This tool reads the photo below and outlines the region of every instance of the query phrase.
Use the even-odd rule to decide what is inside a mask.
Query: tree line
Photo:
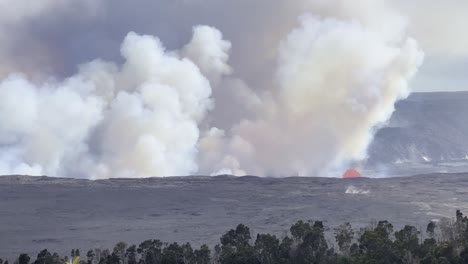
[[[112,250],[95,249],[87,251],[83,257],[78,249],[73,249],[69,257],[52,253],[45,249],[38,254],[35,260],[31,259],[27,254],[20,254],[13,264],[63,264],[75,262],[81,264],[266,264],[282,264],[337,263],[341,264],[356,263],[368,264],[379,263],[385,264],[406,263],[436,264],[443,263],[468,263],[468,218],[461,213],[458,209],[454,219],[444,219],[438,222],[430,222],[424,232],[411,225],[406,225],[400,230],[394,231],[393,225],[387,221],[372,222],[368,227],[354,230],[350,224],[346,223],[332,230],[334,237],[333,241],[327,241],[326,234],[330,230],[325,227],[321,221],[299,221],[291,226],[289,234],[281,238],[271,234],[257,234],[254,238],[249,228],[241,223],[234,229],[228,231],[220,237],[220,243],[212,248],[205,245],[195,249],[190,244],[166,243],[156,239],[146,240],[138,245],[129,245],[123,242],[117,243]],[[0,264],[10,264],[1,259]]]

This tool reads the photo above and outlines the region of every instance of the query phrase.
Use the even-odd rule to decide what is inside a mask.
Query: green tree
[[[122,260],[120,258],[117,254],[113,253],[111,253],[111,254],[107,256],[105,263],[108,264],[120,264]]]
[[[295,241],[299,242],[303,240],[306,236],[308,234],[312,231],[311,221],[305,222],[301,220],[291,226],[290,231],[291,234]]]
[[[194,258],[194,251],[190,243],[186,243],[181,246],[182,247],[183,261],[185,263],[192,263],[192,261]]]
[[[95,256],[95,252],[93,250],[89,250],[86,255],[87,257],[87,264],[93,264],[94,262]]]
[[[216,244],[214,248],[213,261],[215,263],[221,263],[221,259],[222,249],[220,245],[218,243],[217,246]]]
[[[221,242],[221,247],[220,262],[224,264],[255,264],[260,262],[256,258],[254,249],[249,243],[251,237],[249,228],[243,224],[239,224],[234,231],[233,229],[230,230],[220,238]]]
[[[261,264],[272,264],[283,263],[281,256],[280,241],[276,236],[268,234],[258,234],[254,246],[256,255]]]
[[[435,252],[437,245],[437,243],[435,239],[433,238],[427,238],[429,239],[425,239],[423,243],[420,245],[419,254],[422,263],[432,263],[434,260],[435,262]]]
[[[137,264],[137,250],[136,245],[131,245],[126,251],[125,255],[127,259],[127,264]]]
[[[462,215],[464,214],[459,210],[457,210],[456,215],[456,221],[457,231],[459,235],[458,237],[459,239],[460,247],[467,247],[468,245],[468,217]]]
[[[406,225],[404,228],[399,231],[395,232],[395,246],[399,253],[400,259],[402,259],[404,263],[414,263],[414,257],[418,256],[419,244],[419,238],[418,240],[419,231],[413,226]]]
[[[184,252],[182,247],[177,243],[172,243],[163,249],[162,258],[161,264],[183,264],[184,262]]]
[[[460,263],[468,263],[468,247],[465,247],[460,254]]]
[[[298,246],[297,252],[296,259],[294,263],[327,263],[328,251],[328,246],[325,238],[324,231],[324,227],[322,221],[316,221],[313,226],[310,232],[308,232],[304,238],[302,243]]]
[[[239,224],[234,231],[234,229],[230,230],[220,238],[222,246],[226,246],[237,247],[241,246],[248,245],[251,238],[250,229],[246,226],[242,224]]]
[[[57,253],[52,254],[46,249],[44,249],[38,254],[36,259],[34,262],[34,264],[63,264],[64,262],[59,256]]]
[[[393,231],[393,226],[387,221],[379,221],[375,229],[371,230],[366,230],[359,239],[359,246],[361,255],[360,258],[364,259],[364,262],[373,263],[391,264],[400,262],[398,257],[392,241],[390,237]]]
[[[354,232],[350,223],[346,223],[342,225],[335,229],[335,239],[341,252],[346,255],[349,255],[351,246],[354,238]]]
[[[109,263],[110,259],[110,255],[111,255],[110,251],[108,249],[104,249],[106,250],[99,251],[99,264],[105,264]]]
[[[279,254],[283,261],[281,262],[287,263],[288,261],[291,257],[291,253],[294,242],[295,241],[291,238],[287,236],[285,236],[282,240],[280,246],[280,254]]]
[[[431,238],[435,239],[435,237],[436,223],[432,221],[427,225],[426,232],[429,238]]]
[[[141,256],[141,260],[139,261],[145,264],[157,264],[161,263],[162,255],[162,249],[163,243],[159,240],[146,240],[140,244],[137,250],[137,251]]]
[[[200,249],[194,251],[194,258],[192,262],[194,264],[210,264],[211,262],[211,252],[208,246],[206,245],[202,245],[200,248]]]
[[[457,255],[454,248],[453,244],[449,242],[443,242],[439,244],[438,244],[435,250],[435,257],[438,259],[439,263],[444,263],[448,260],[448,263],[456,263],[455,258]]]
[[[125,258],[126,252],[127,244],[123,242],[119,242],[114,246],[112,254],[116,256],[119,260],[117,263],[121,263],[123,264],[125,262]]]
[[[21,253],[18,259],[18,264],[29,264],[30,258],[28,255],[28,254],[23,253],[22,255]]]
[[[438,258],[436,263],[439,264],[449,264],[453,263],[447,258],[445,257],[440,257]]]

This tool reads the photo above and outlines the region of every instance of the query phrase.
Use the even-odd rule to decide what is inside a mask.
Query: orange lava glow
[[[343,174],[342,178],[357,178],[361,177],[361,175],[357,170],[353,169],[349,169]]]

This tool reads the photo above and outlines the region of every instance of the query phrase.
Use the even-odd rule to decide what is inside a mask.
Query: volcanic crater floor
[[[23,252],[36,255],[38,251],[46,248],[50,251],[66,254],[73,248],[79,248],[83,253],[92,248],[111,248],[116,242],[139,243],[146,239],[159,239],[166,242],[191,242],[195,247],[205,243],[215,245],[223,233],[241,223],[248,225],[254,234],[268,232],[281,236],[287,233],[290,226],[298,220],[322,220],[330,229],[349,221],[355,228],[364,227],[374,220],[389,220],[397,229],[408,223],[424,230],[429,221],[454,216],[457,208],[468,214],[468,174],[456,174],[435,174],[407,177],[372,179],[368,178],[348,179],[324,178],[270,178],[221,176],[217,177],[181,177],[138,179],[85,180],[43,177],[13,176],[0,177],[0,257],[12,260]]]

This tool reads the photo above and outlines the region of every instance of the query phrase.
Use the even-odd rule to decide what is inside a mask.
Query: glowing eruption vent
[[[360,173],[357,170],[353,169],[349,169],[343,174],[342,178],[358,178],[362,177]]]

